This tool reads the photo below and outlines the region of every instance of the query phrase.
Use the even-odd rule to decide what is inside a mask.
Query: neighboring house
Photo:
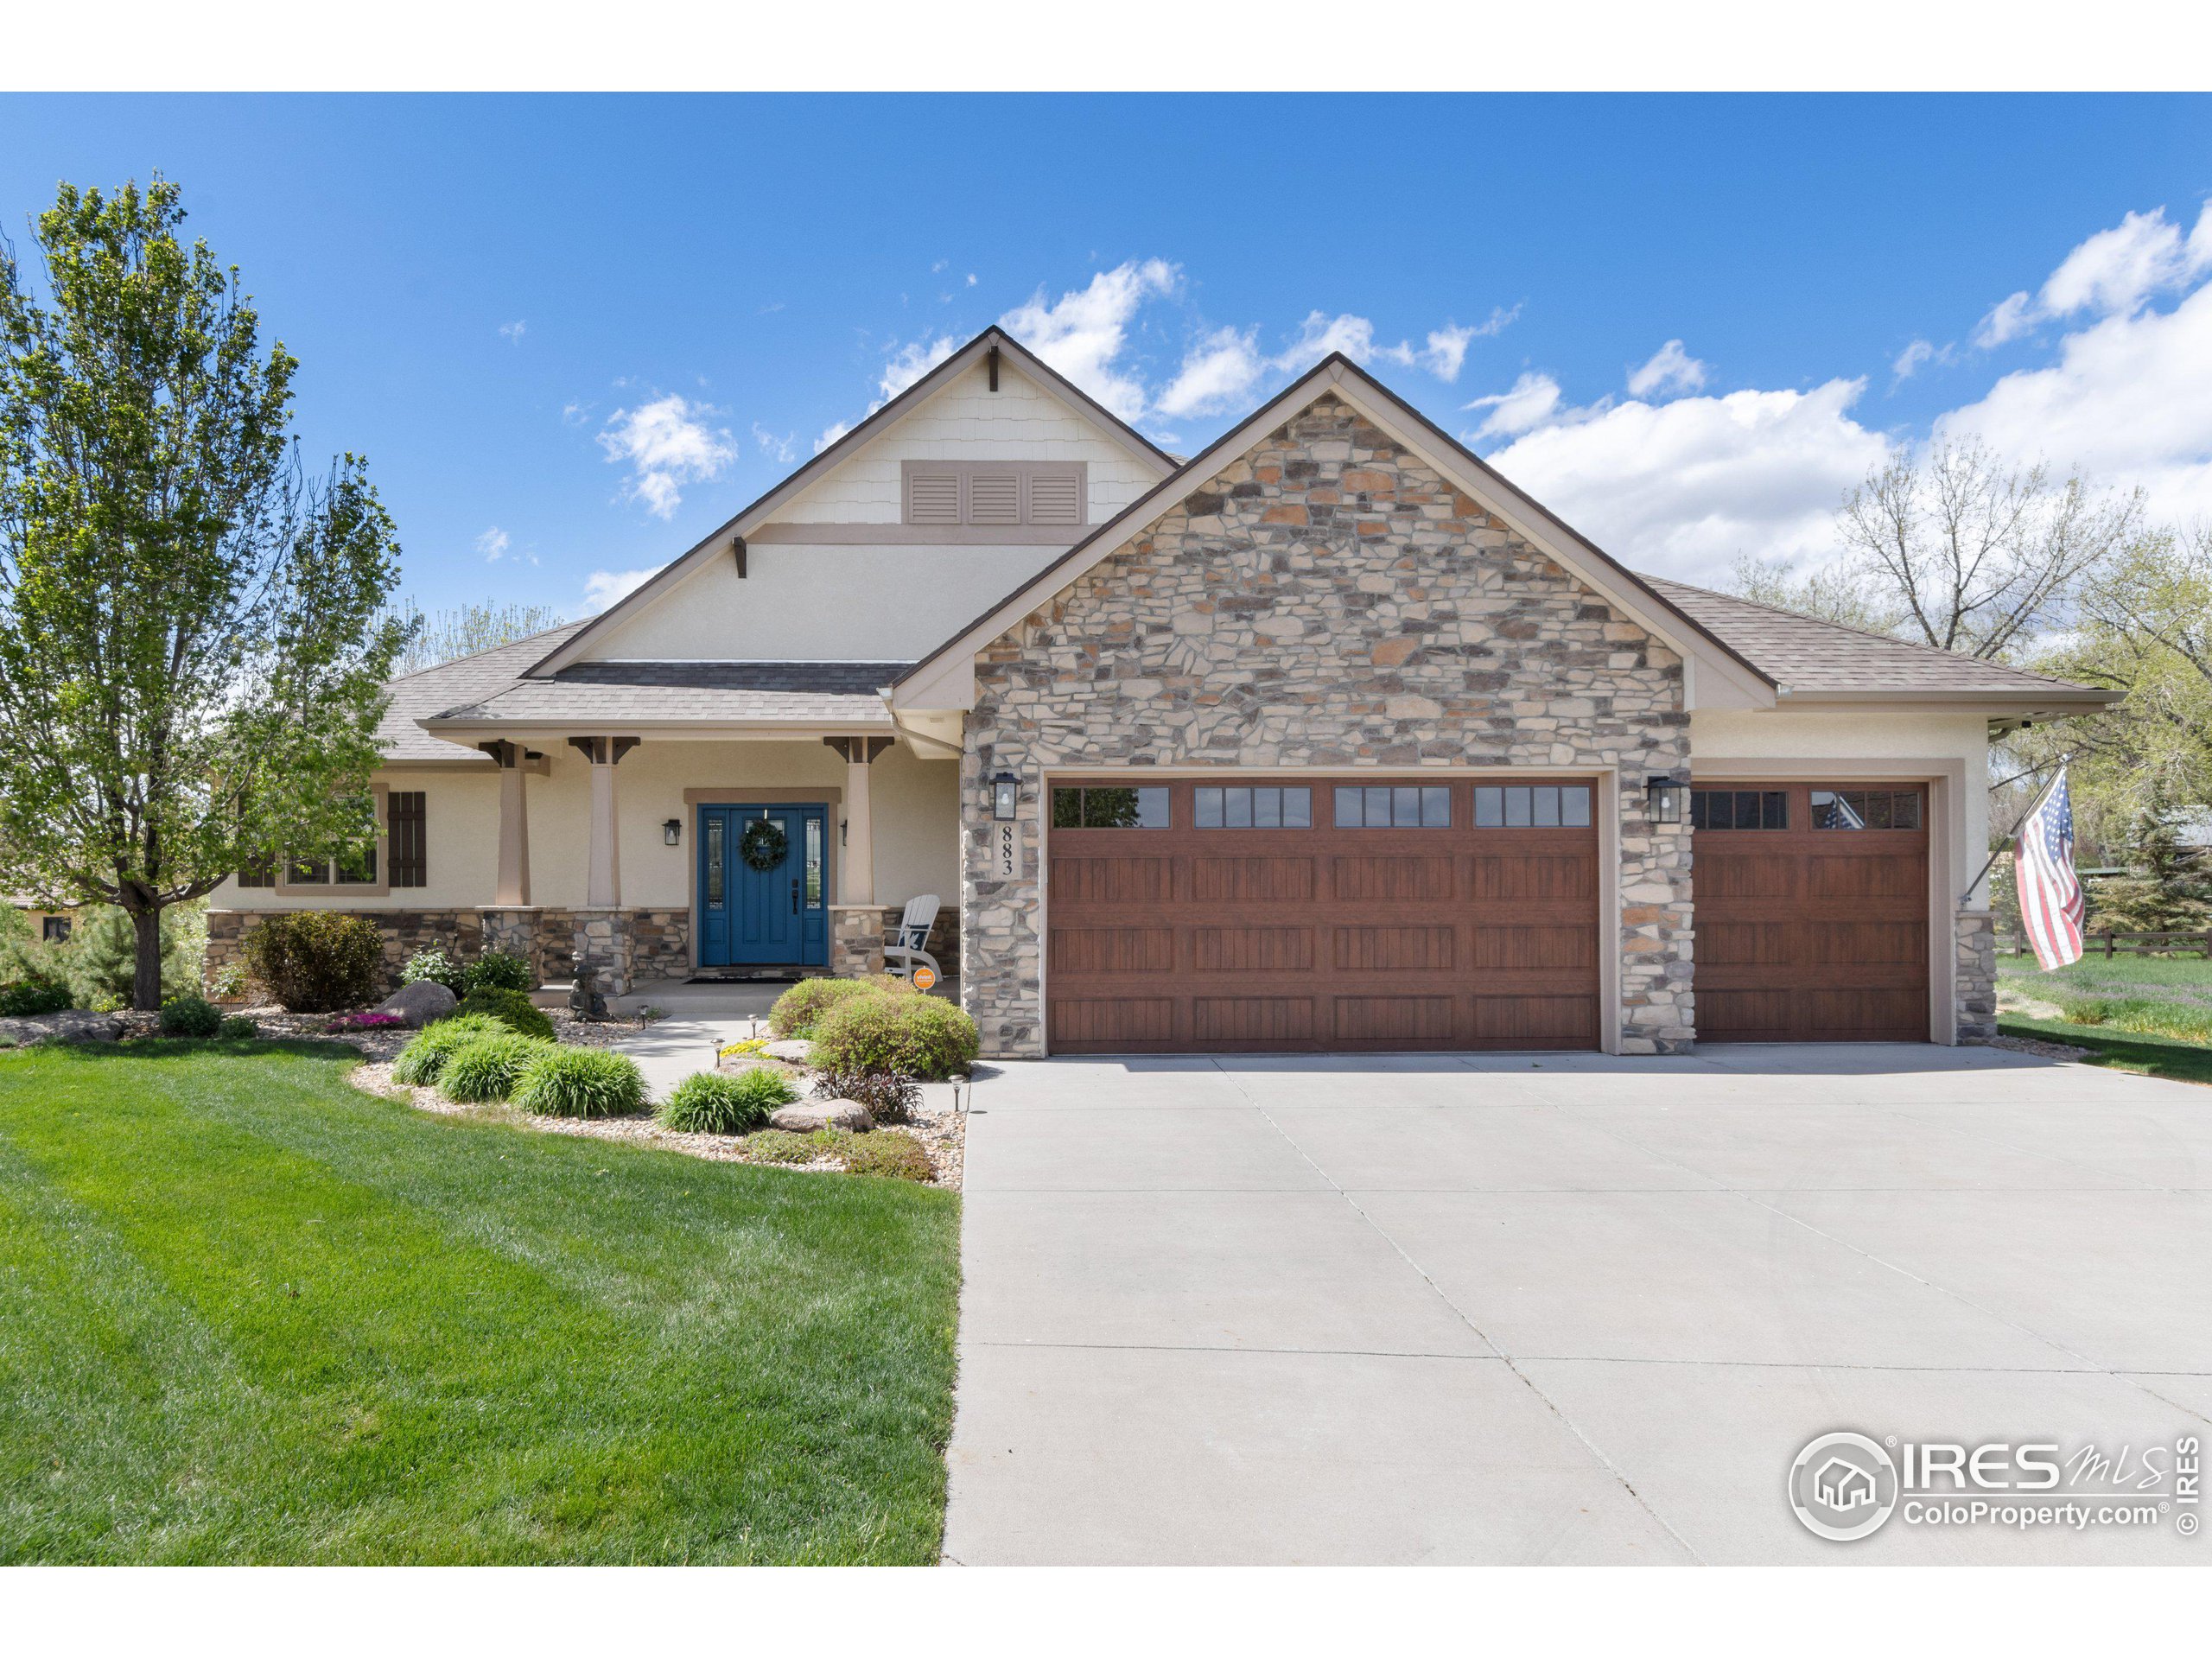
[[[1962,893],[1986,849],[1985,752],[1990,730],[2104,702],[2112,694],[1815,621],[1625,569],[1500,477],[1354,363],[1332,356],[1189,462],[1165,454],[997,329],[989,329],[601,616],[395,682],[376,794],[384,835],[372,861],[226,883],[213,898],[211,952],[220,962],[258,912],[335,906],[378,918],[392,953],[438,938],[524,949],[555,979],[581,960],[610,988],[721,966],[870,971],[899,906],[924,893],[944,899],[938,940],[989,1052],[1556,1047],[1676,1052],[1698,1039],[1959,1039],[1994,1028],[1986,898]]]
[[[50,908],[27,895],[0,899],[0,902],[24,913],[35,937],[48,944],[65,944],[71,937],[74,924],[73,910],[67,907]]]

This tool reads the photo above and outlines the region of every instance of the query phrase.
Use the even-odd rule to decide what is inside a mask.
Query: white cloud
[[[813,453],[817,455],[832,446],[851,430],[851,423],[840,421],[825,429],[814,442]]]
[[[868,413],[872,414],[950,356],[963,342],[945,335],[932,341],[925,339],[906,344],[888,359],[879,381],[880,397],[870,404]]]
[[[1490,413],[1467,440],[1471,442],[1488,436],[1520,434],[1550,421],[1559,410],[1562,397],[1560,386],[1550,374],[1524,372],[1508,391],[1480,397],[1462,407],[1467,410],[1489,409]]]
[[[583,609],[588,615],[602,612],[640,587],[664,566],[620,571],[595,570],[586,578]]]
[[[1701,390],[1707,378],[1707,365],[1688,355],[1681,339],[1668,340],[1654,355],[1629,375],[1626,389],[1633,397],[1643,398],[1670,391],[1688,392]]]
[[[1176,376],[1156,397],[1153,408],[1171,419],[1249,405],[1254,389],[1270,365],[1257,346],[1257,330],[1222,327],[1203,337],[1188,351]]]
[[[500,335],[518,346],[526,331],[526,323],[520,319],[500,326],[498,331]]]
[[[706,423],[714,411],[705,404],[690,403],[679,394],[669,394],[630,409],[616,410],[597,437],[609,461],[629,464],[631,474],[625,493],[658,517],[671,518],[680,504],[682,485],[714,480],[735,457],[736,450],[728,433]]]
[[[1924,339],[1916,338],[1898,353],[1891,365],[1894,380],[1899,382],[1910,378],[1923,366],[1937,358],[1937,351],[1931,342]]]
[[[1030,302],[1005,314],[1001,324],[1042,359],[1123,420],[1134,421],[1144,412],[1147,398],[1141,379],[1115,366],[1125,346],[1128,327],[1146,299],[1173,293],[1179,279],[1179,268],[1161,259],[1129,260],[1110,270],[1097,272],[1085,289],[1065,292],[1058,301],[1048,303],[1041,287]]]
[[[790,464],[795,458],[795,434],[779,437],[756,420],[752,423],[751,431],[764,454],[781,464]]]
[[[976,273],[969,273],[965,279],[965,286],[972,288],[977,284],[978,278]]]
[[[1417,357],[1421,366],[1437,378],[1447,383],[1457,381],[1469,346],[1479,332],[1477,328],[1447,325],[1445,328],[1428,333],[1426,349]]]
[[[476,537],[475,549],[488,562],[498,562],[508,552],[512,541],[507,533],[497,526],[492,526]]]
[[[2126,213],[2120,225],[2091,235],[2070,251],[2033,299],[2024,290],[2012,294],[1987,313],[1976,331],[1975,343],[1986,350],[2026,334],[2037,324],[2087,312],[2097,317],[2132,317],[2158,294],[2186,287],[2212,269],[2212,204],[2202,208],[2193,232],[2184,238],[2180,225],[2168,219],[2162,207],[2147,213]]]
[[[1637,567],[1707,582],[1723,575],[1740,551],[1764,557],[1826,556],[1833,549],[1832,518],[1842,495],[1888,454],[1888,440],[1860,425],[1849,413],[1864,390],[1864,381],[1835,379],[1808,391],[1756,391],[1685,397],[1660,405],[1637,401],[1577,410],[1530,429],[1508,448],[1487,457],[1498,469],[1618,557]],[[1528,376],[1496,404],[1502,412],[1517,393],[1529,410],[1558,391],[1541,377]]]
[[[590,406],[575,401],[570,401],[564,404],[561,414],[563,424],[573,427],[585,425],[589,416]]]

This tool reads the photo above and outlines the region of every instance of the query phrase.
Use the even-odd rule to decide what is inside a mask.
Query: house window
[[[1815,830],[1917,830],[1922,827],[1921,795],[1917,790],[1813,790],[1810,799]]]
[[[1786,791],[1765,791],[1693,790],[1691,796],[1691,823],[1693,830],[1783,830],[1789,829]]]
[[[1477,786],[1473,792],[1474,822],[1476,828],[1586,827],[1591,825],[1592,793],[1588,785]]]
[[[904,521],[910,525],[1044,526],[1081,526],[1086,519],[1087,474],[1084,462],[904,462]]]
[[[1194,791],[1194,823],[1199,829],[1304,829],[1311,827],[1311,789],[1304,786],[1206,787]]]
[[[275,860],[264,856],[250,861],[238,873],[238,885],[242,888],[273,888],[276,886]]]
[[[1060,786],[1052,790],[1054,829],[1165,829],[1170,827],[1169,790],[1164,786]]]
[[[1392,786],[1338,787],[1334,790],[1334,820],[1336,828],[1448,828],[1450,823],[1450,790],[1446,786]]]
[[[42,940],[48,944],[65,944],[71,936],[72,922],[67,917],[48,916],[42,919]]]

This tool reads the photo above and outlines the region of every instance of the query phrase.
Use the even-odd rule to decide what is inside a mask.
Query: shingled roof
[[[1675,606],[1775,680],[1786,698],[1831,697],[1875,702],[1921,696],[1966,702],[1982,696],[2010,702],[2024,697],[2059,703],[2101,703],[2114,700],[2117,694],[1953,652],[1807,617],[1761,603],[1648,575],[1643,580]]]
[[[598,661],[579,664],[540,678],[519,678],[490,695],[445,711],[443,718],[459,721],[569,724],[575,722],[750,724],[766,722],[892,724],[879,690],[907,665],[905,662],[709,662]]]
[[[416,721],[491,696],[514,685],[527,669],[582,626],[575,622],[426,669],[388,683],[391,702],[378,727],[378,740],[388,765],[413,761],[478,761],[488,767],[493,763],[470,748],[429,734]]]

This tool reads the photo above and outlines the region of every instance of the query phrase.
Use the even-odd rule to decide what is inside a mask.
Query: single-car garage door
[[[1776,784],[1699,785],[1692,792],[1695,922],[1695,1016],[1700,1040],[1924,1041],[1929,1038],[1929,859],[1925,791],[1916,785]]]
[[[1592,782],[1379,784],[1353,778],[1257,783],[1232,777],[1154,784],[1055,783],[1048,842],[1047,1038],[1052,1052],[1400,1051],[1493,1048],[1594,1048],[1599,1044],[1596,791]]]

